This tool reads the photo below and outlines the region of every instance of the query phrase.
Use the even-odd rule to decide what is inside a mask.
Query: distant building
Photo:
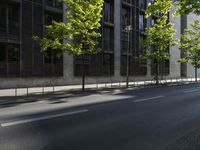
[[[33,42],[32,37],[33,35],[43,36],[45,25],[51,24],[52,20],[61,21],[65,21],[65,18],[63,14],[64,10],[63,5],[56,0],[1,0],[0,7],[0,88],[51,85],[80,84],[81,78],[80,80],[82,64],[79,58],[71,56],[66,53],[62,56],[51,49],[44,53],[40,49],[37,43]],[[118,81],[122,81],[125,79],[126,71],[126,60],[129,56],[130,76],[130,80],[143,80],[152,79],[154,71],[148,64],[144,63],[142,64],[137,62],[134,57],[143,53],[143,42],[145,37],[144,32],[145,27],[150,26],[155,22],[156,16],[153,16],[149,19],[145,19],[144,15],[146,7],[146,0],[105,0],[101,30],[102,38],[100,45],[102,52],[94,56],[88,56],[86,64],[87,83]],[[193,76],[190,65],[180,65],[177,61],[181,54],[177,46],[168,49],[172,56],[171,60],[163,60],[160,69],[160,76],[165,77],[182,77]],[[169,19],[175,22],[175,27],[178,31],[177,36],[179,38],[184,29],[188,27],[188,20],[192,20],[190,16],[183,16],[180,18],[173,18],[169,17]],[[127,54],[128,44],[128,35],[125,31],[126,25],[132,25],[133,29],[130,38],[130,50]]]

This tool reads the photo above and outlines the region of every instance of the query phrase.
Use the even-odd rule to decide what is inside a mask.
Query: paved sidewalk
[[[76,91],[81,90],[81,85],[68,85],[66,86],[58,86],[40,87],[32,87],[24,88],[6,89],[0,89],[0,97],[18,96],[33,95],[40,95],[50,93],[62,92],[71,91]],[[105,83],[87,84],[86,83],[85,88],[91,90],[105,89],[112,88],[122,88],[126,87],[126,82],[116,82],[114,83]],[[160,80],[159,82],[162,84],[178,84],[194,82],[196,80],[193,78],[175,78],[177,79],[172,79]],[[153,79],[152,81],[148,80],[149,81],[139,81],[129,82],[130,87],[147,86],[151,85],[155,85],[155,81]],[[200,81],[200,78],[198,78],[198,81]]]

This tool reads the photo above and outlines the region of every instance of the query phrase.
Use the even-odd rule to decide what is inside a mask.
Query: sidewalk
[[[68,85],[66,86],[60,86],[42,87],[33,87],[10,89],[0,89],[0,97],[8,97],[17,96],[34,95],[39,95],[51,93],[61,92],[72,91],[76,91],[81,90],[81,85]],[[113,88],[122,88],[126,87],[126,82],[116,82],[114,83],[105,83],[87,84],[86,83],[85,88],[89,90],[95,90]],[[177,78],[175,79],[168,79],[160,80],[159,83],[164,84],[178,84],[194,82],[196,80],[193,78]],[[129,82],[129,86],[132,87],[144,86],[155,85],[155,81],[151,80],[153,81],[147,80],[149,81],[131,81]],[[198,81],[200,81],[200,78],[198,78]]]

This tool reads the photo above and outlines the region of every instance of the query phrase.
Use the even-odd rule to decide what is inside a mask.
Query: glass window
[[[17,36],[15,35],[19,36],[19,21],[20,23],[19,14],[19,6],[17,5],[13,5],[7,4],[1,5],[0,3],[0,30],[1,36],[5,36],[6,38],[10,37],[8,38],[13,38],[13,34],[14,35]],[[11,34],[12,36],[10,36]]]
[[[131,20],[130,22],[131,18],[131,13],[130,8],[126,7],[122,7],[122,28],[124,29],[126,26],[131,24]]]
[[[3,62],[7,61],[6,60],[6,49],[4,45],[0,45],[0,63]]]
[[[139,43],[140,51],[143,51],[144,47],[144,37],[145,36],[141,35],[139,37]]]
[[[19,47],[18,47],[14,45],[9,45],[8,48],[8,61],[11,62],[15,62],[13,61],[18,62],[19,60]]]
[[[63,15],[54,13],[46,12],[45,17],[45,24],[47,25],[51,25],[52,24],[52,20],[53,21],[59,22],[63,20],[62,17],[62,16]]]
[[[132,0],[123,0],[123,2],[130,3],[132,3]]]
[[[19,75],[20,65],[20,58],[19,60],[20,56],[20,50],[19,45],[11,44],[7,44],[8,43],[4,44],[0,44],[0,75],[4,76],[11,75]]]
[[[139,0],[139,6],[141,9],[145,9],[146,7],[146,2],[147,4],[146,0]]]
[[[62,7],[62,3],[57,0],[45,0],[46,5],[48,5],[48,6],[57,8],[61,9]]]
[[[50,49],[44,52],[44,62],[47,63],[51,63],[52,61],[52,50]]]
[[[0,6],[0,32],[6,32],[6,7],[4,6]]]
[[[12,34],[17,34],[18,36],[19,32],[19,8],[15,6],[11,6],[9,7],[8,8],[8,15],[9,29],[9,33]]]
[[[152,17],[151,21],[151,25],[154,25],[156,22],[156,18]]]
[[[58,8],[62,8],[62,3],[56,0],[55,1],[55,7]]]
[[[104,21],[113,23],[114,19],[113,20],[114,16],[114,8],[113,1],[111,0],[106,0],[104,3]]]
[[[103,40],[104,50],[109,51],[111,50],[112,52],[114,48],[114,33],[113,28],[108,27],[104,27]]]
[[[140,14],[139,17],[139,28],[140,30],[144,30],[145,28],[145,21],[144,14]]]

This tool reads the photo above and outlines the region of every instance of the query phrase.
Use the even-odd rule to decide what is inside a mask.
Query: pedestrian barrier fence
[[[67,85],[65,86],[57,86],[39,87],[30,87],[22,88],[4,89],[0,89],[0,97],[17,96],[34,95],[38,95],[51,93],[60,92],[64,92],[74,90],[81,90],[82,85]],[[126,88],[126,82],[122,81],[114,82],[111,81],[113,80],[108,80],[108,82],[104,83],[98,82],[98,81],[94,84],[86,84],[85,87],[87,89],[93,89],[95,90],[115,88]],[[159,86],[168,84],[170,85],[177,84],[175,85],[183,84],[196,83],[196,82],[195,78],[167,78],[169,79],[165,79],[159,80]],[[151,79],[153,80],[139,81],[130,81],[129,84],[129,88],[134,87],[147,86],[151,86],[156,85],[156,83],[155,79]],[[197,83],[199,83],[200,79],[199,77],[197,80]]]

